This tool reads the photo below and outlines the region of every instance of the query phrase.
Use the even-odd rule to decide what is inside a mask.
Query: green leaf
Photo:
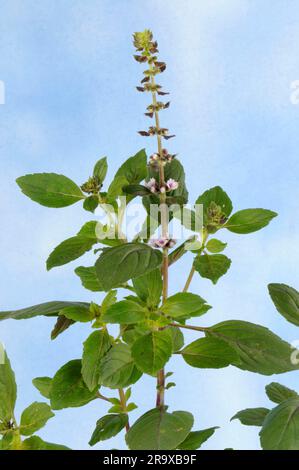
[[[126,178],[128,184],[138,184],[146,178],[147,172],[147,157],[146,153],[144,149],[143,149],[125,161],[118,170],[114,178],[122,177],[122,176]]]
[[[238,356],[235,350],[224,341],[214,338],[207,337],[196,340],[184,348],[181,353],[185,361],[191,366],[199,368],[221,368],[226,367],[231,364],[238,361]]]
[[[98,195],[91,195],[85,199],[83,203],[83,208],[87,211],[94,213],[95,209],[98,207],[99,203],[99,199]]]
[[[109,187],[107,193],[107,200],[110,201],[116,200],[118,196],[124,195],[123,188],[123,187],[127,186],[128,182],[125,176],[123,175],[121,176],[115,177]]]
[[[132,347],[132,356],[137,366],[141,371],[152,375],[162,369],[169,359],[172,353],[172,338],[167,330],[161,330],[157,331],[153,331],[146,335],[145,335],[138,339],[134,343]]]
[[[82,285],[87,289],[94,292],[102,291],[103,289],[96,275],[96,271],[94,266],[90,267],[86,267],[80,266],[75,269],[75,272],[80,278]]]
[[[4,363],[0,363],[0,422],[2,421],[6,423],[13,419],[14,413],[14,409],[16,401],[17,393],[17,388],[15,380],[15,375],[11,367],[6,351],[4,351]]]
[[[206,246],[207,250],[212,253],[216,254],[221,252],[226,248],[227,244],[228,243],[224,243],[219,240],[215,239],[211,239],[207,242]]]
[[[293,390],[286,387],[278,383],[274,382],[271,383],[265,387],[266,393],[269,399],[275,403],[279,404],[288,399],[293,398],[299,398],[298,393]]]
[[[100,376],[99,381],[101,385],[111,388],[124,388],[138,381],[142,374],[136,367],[132,358],[129,346],[123,343],[117,343],[111,347],[111,348],[101,361],[100,366]]]
[[[175,327],[169,327],[168,330],[170,332],[172,339],[172,351],[175,352],[179,351],[184,345],[184,336],[182,332],[179,328]]]
[[[207,305],[205,300],[198,295],[191,293],[184,292],[186,293],[178,293],[172,296],[168,297],[160,309],[164,314],[173,318],[178,319],[194,317],[200,316],[207,312],[211,307]]]
[[[149,333],[151,331],[146,323],[140,323],[133,326],[131,325],[125,326],[125,328],[123,332],[122,333],[122,337],[125,342],[130,345],[131,345],[139,338]]]
[[[254,232],[259,230],[263,228],[268,225],[271,220],[279,214],[272,211],[263,209],[245,209],[233,214],[231,218],[227,222],[224,227],[225,228],[234,233],[241,234],[246,234]]]
[[[196,257],[194,261],[194,266],[196,270],[201,276],[201,277],[210,279],[215,285],[221,276],[222,277],[227,272],[230,267],[231,263],[230,259],[224,255],[220,254],[214,255],[208,255],[207,254]]]
[[[203,204],[203,212],[204,224],[206,224],[210,221],[209,211],[211,208],[211,204],[214,204],[220,208],[224,216],[228,218],[231,213],[233,208],[232,203],[226,192],[220,187],[216,186],[206,191],[196,200],[196,204]]]
[[[73,320],[69,319],[62,315],[59,315],[52,331],[51,332],[51,338],[52,340],[56,339],[56,338],[73,324],[75,323]]]
[[[235,366],[241,369],[259,373],[265,375],[278,374],[293,370],[298,370],[298,365],[291,364],[291,355],[293,351],[291,346],[265,327],[244,321],[234,320],[230,320],[218,324],[208,329],[207,335],[216,337],[226,342],[235,349],[238,355],[238,362],[234,363]]]
[[[72,261],[76,259],[81,256],[92,248],[94,244],[98,242],[95,231],[97,222],[96,221],[92,221],[85,224],[81,229],[76,236],[70,238],[64,241],[55,248],[49,256],[47,260],[47,271],[55,267],[63,265]]]
[[[61,310],[60,314],[67,318],[67,319],[72,320],[75,322],[88,322],[92,320],[93,316],[89,308],[89,306],[70,306]]]
[[[100,373],[100,361],[105,355],[111,347],[111,341],[107,330],[102,330],[98,330],[92,333],[87,339],[84,343],[82,362],[82,376],[85,383],[91,392],[96,388],[99,383]]]
[[[117,299],[117,292],[116,290],[112,290],[108,292],[102,302],[101,307],[101,311],[102,315],[106,314],[107,311],[110,307],[116,303]]]
[[[265,450],[299,450],[299,398],[292,398],[283,402],[272,410],[267,416],[263,424],[262,430],[260,432],[261,447]]]
[[[95,265],[97,277],[106,291],[128,281],[130,279],[135,278],[153,270],[162,264],[162,255],[160,251],[152,249],[150,246],[140,243],[128,243],[122,245],[104,250]]]
[[[37,377],[31,381],[33,384],[41,394],[43,396],[48,399],[50,398],[50,392],[52,380],[50,377]]]
[[[73,306],[89,306],[89,304],[84,302],[60,301],[51,301],[53,302],[48,302],[22,309],[11,311],[0,312],[0,320],[10,319],[10,318],[18,320],[32,318],[38,316],[57,316],[62,309],[66,307]]]
[[[106,177],[108,169],[107,158],[105,157],[103,157],[95,164],[93,172],[93,176],[96,177],[99,183],[102,184]]]
[[[20,177],[15,180],[24,194],[34,201],[44,206],[55,208],[65,207],[75,203],[80,200],[84,199],[84,195],[78,186],[71,180],[65,176],[53,173],[39,173],[37,174],[31,174]]]
[[[177,448],[177,449],[182,450],[195,450],[200,448],[202,444],[208,440],[214,433],[217,428],[218,430],[218,427],[213,427],[211,428],[205,429],[203,430],[190,432],[188,436],[186,438]]]
[[[43,441],[40,437],[36,436],[31,436],[31,437],[24,440],[22,444],[22,450],[29,450],[33,451],[40,450],[71,450],[71,449],[65,446],[57,444],[47,442]]]
[[[137,278],[133,279],[133,285],[136,293],[141,300],[146,303],[148,307],[153,308],[159,304],[162,293],[162,278],[160,269],[155,269]]]
[[[128,422],[128,416],[123,413],[121,414],[112,414],[106,415],[101,418],[97,421],[96,427],[89,442],[89,445],[92,446],[101,441],[109,439],[117,434],[125,427]]]
[[[113,305],[109,307],[107,311],[103,317],[103,321],[106,323],[110,323],[127,324],[140,322],[145,320],[146,311],[144,307],[141,306],[137,303],[132,301],[126,300],[118,302]]]
[[[134,184],[136,185],[127,185],[122,188],[123,192],[128,195],[130,195],[134,197],[139,196],[149,196],[152,194],[150,190],[146,187],[142,185],[138,184]]]
[[[92,400],[96,398],[97,390],[90,391],[85,384],[81,372],[82,365],[80,360],[72,360],[59,369],[52,381],[50,395],[51,405],[52,409],[61,409],[71,407],[77,407],[82,406],[88,403]]]
[[[54,414],[51,410],[50,406],[46,403],[34,402],[28,407],[24,410],[21,416],[20,429],[21,434],[25,436],[29,436],[38,430],[45,426],[48,420],[54,416]]]
[[[267,415],[269,414],[270,410],[266,408],[250,408],[242,410],[235,414],[231,419],[231,421],[235,419],[239,419],[242,424],[250,426],[263,426],[263,424]]]
[[[290,322],[298,326],[299,326],[299,292],[293,288],[287,285],[283,284],[277,284],[273,283],[268,285],[269,293],[274,304],[279,313]]]
[[[130,450],[171,450],[176,448],[188,436],[193,424],[193,417],[190,413],[182,411],[176,411],[172,413],[168,413],[164,410],[155,408],[142,415],[134,424],[126,435],[126,441]]]

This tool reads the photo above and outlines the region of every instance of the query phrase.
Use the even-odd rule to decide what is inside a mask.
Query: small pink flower
[[[161,237],[159,238],[150,240],[150,244],[155,248],[171,248],[176,244],[176,240],[167,238],[168,237]]]
[[[149,181],[145,183],[145,187],[149,189],[152,193],[156,193],[158,188],[157,187],[157,183],[155,179],[156,178],[150,178],[150,180]]]
[[[166,186],[169,191],[176,190],[178,188],[179,184],[178,182],[171,178],[166,182]]]
[[[153,247],[160,248],[165,248],[169,241],[169,239],[165,237],[162,237],[158,239],[152,239],[150,242]]]

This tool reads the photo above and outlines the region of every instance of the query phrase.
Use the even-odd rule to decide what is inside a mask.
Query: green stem
[[[161,227],[162,225],[162,237],[168,238],[168,209],[166,203],[166,193],[160,193]],[[157,373],[157,388],[156,407],[164,407],[165,385],[165,373],[164,368]],[[163,275],[163,290],[162,294],[164,303],[168,296],[168,249],[164,247],[163,252],[162,277]],[[157,98],[156,93],[153,89],[152,94],[154,109],[155,124],[157,131],[157,139],[158,153],[161,158],[162,155],[162,139],[158,132],[160,128],[159,114],[157,108]],[[164,168],[163,163],[160,159],[159,170],[160,187],[164,187],[165,183]],[[153,75],[151,77],[151,83],[154,88],[155,86],[155,79]],[[150,68],[152,71],[152,67],[150,64]]]
[[[187,292],[192,281],[194,273],[195,273],[195,269],[193,265],[192,266],[192,267],[189,274],[186,282],[182,292]]]
[[[119,388],[118,391],[119,393],[120,403],[124,413],[128,416],[127,412],[126,411],[126,401],[125,394],[123,388]],[[126,427],[126,432],[128,432],[130,428],[129,421],[129,417],[127,423],[125,427]]]
[[[186,329],[197,331],[204,332],[209,331],[209,328],[207,327],[201,327],[189,325],[185,325],[176,323],[170,323],[169,325],[173,327],[181,328]]]

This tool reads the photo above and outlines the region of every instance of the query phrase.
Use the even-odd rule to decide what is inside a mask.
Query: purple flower
[[[156,178],[150,178],[150,180],[149,181],[145,183],[146,188],[148,188],[152,193],[156,193],[158,188],[157,187],[157,183],[155,179]]]
[[[178,182],[171,178],[166,182],[166,186],[169,191],[176,190],[178,188],[179,184]]]
[[[155,248],[171,248],[175,245],[176,241],[177,240],[166,238],[168,237],[161,237],[159,238],[150,240],[150,244]]]

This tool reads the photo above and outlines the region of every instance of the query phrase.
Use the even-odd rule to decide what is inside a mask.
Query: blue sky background
[[[299,329],[283,320],[273,307],[267,293],[268,282],[284,282],[298,288],[298,181],[299,107],[290,103],[290,83],[299,78],[299,4],[297,0],[183,0],[59,0],[2,0],[1,6],[0,78],[6,85],[6,104],[0,107],[1,203],[2,228],[0,235],[1,269],[0,310],[15,309],[50,300],[100,300],[101,296],[84,290],[72,270],[80,264],[88,265],[92,259],[90,255],[67,266],[46,272],[45,261],[50,251],[63,239],[73,235],[90,216],[77,205],[58,210],[41,207],[23,196],[15,183],[15,178],[26,173],[48,171],[66,174],[80,184],[87,179],[96,160],[103,155],[108,155],[110,179],[123,160],[146,145],[149,154],[153,149],[153,142],[142,138],[135,132],[148,124],[142,114],[146,98],[134,90],[143,70],[132,58],[131,33],[150,27],[159,41],[161,59],[169,65],[162,79],[171,93],[171,109],[162,116],[162,122],[178,136],[168,144],[169,151],[178,152],[185,166],[191,201],[210,186],[221,185],[231,196],[235,210],[252,207],[263,207],[277,211],[280,215],[265,230],[246,236],[223,233],[220,238],[230,243],[226,253],[233,261],[230,271],[216,286],[196,276],[190,290],[201,295],[214,307],[200,323],[208,325],[227,319],[242,319],[266,325],[283,338],[292,341],[299,339]],[[188,368],[180,358],[171,361],[168,370],[173,370],[177,387],[167,391],[167,402],[172,410],[186,409],[194,413],[197,429],[218,425],[222,428],[204,445],[204,449],[259,449],[258,428],[248,428],[230,419],[236,411],[248,407],[270,405],[264,394],[264,386],[274,380],[298,389],[299,373],[290,373],[277,377],[265,377],[231,368],[220,370],[203,370]],[[31,384],[32,377],[51,375],[67,361],[81,356],[82,343],[90,331],[89,326],[75,325],[53,342],[48,339],[54,320],[39,317],[34,320],[1,322],[0,338],[5,344],[16,372],[19,389],[18,411],[41,397]],[[88,448],[88,441],[96,421],[107,411],[106,403],[98,401],[81,408],[58,411],[40,435],[47,440],[66,444],[73,448]],[[134,417],[154,406],[154,379],[144,378],[134,387],[133,398],[140,407]],[[191,259],[188,254],[171,275],[171,292],[183,287],[182,273],[189,270]],[[95,448],[122,448],[122,435]]]

